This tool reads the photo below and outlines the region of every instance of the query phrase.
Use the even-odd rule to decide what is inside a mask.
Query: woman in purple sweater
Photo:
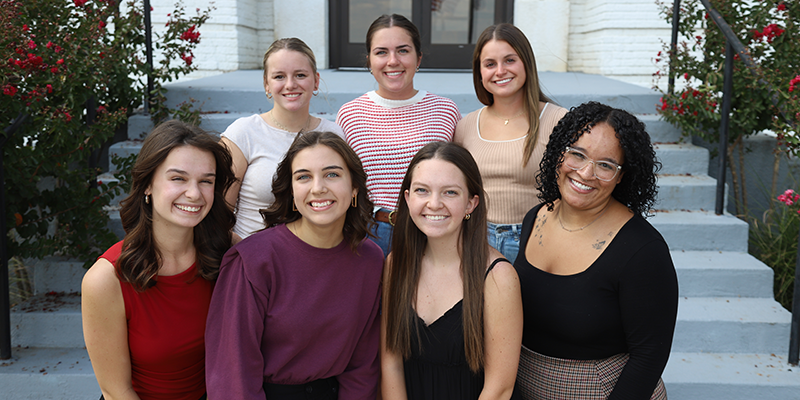
[[[232,248],[224,257],[209,311],[206,333],[207,368],[206,373],[209,399],[254,399],[375,399],[379,380],[379,308],[383,253],[375,243],[365,239],[370,226],[372,206],[366,188],[366,175],[357,156],[340,136],[332,133],[311,132],[298,135],[279,165],[272,183],[275,202],[262,212],[267,228],[250,236]]]

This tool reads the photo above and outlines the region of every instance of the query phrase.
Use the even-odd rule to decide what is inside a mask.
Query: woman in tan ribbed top
[[[568,110],[554,104],[540,90],[533,51],[525,35],[517,28],[510,24],[504,23],[488,27],[478,39],[473,56],[473,81],[477,97],[486,106],[469,114],[457,124],[454,141],[468,149],[478,164],[487,194],[489,243],[513,263],[518,253],[521,227],[525,214],[539,202],[535,181],[541,159],[552,130]]]

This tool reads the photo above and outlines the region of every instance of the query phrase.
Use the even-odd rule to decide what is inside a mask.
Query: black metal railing
[[[723,95],[719,133],[719,159],[715,211],[718,216],[724,213],[725,181],[727,166],[727,153],[728,133],[733,92],[733,67],[734,57],[738,55],[748,69],[756,78],[760,85],[769,91],[771,100],[782,118],[795,130],[797,126],[780,103],[777,91],[763,78],[759,65],[752,58],[749,51],[742,43],[722,16],[711,4],[709,0],[700,0],[709,16],[723,34],[726,40],[726,46],[723,91]],[[800,354],[800,312],[792,312],[789,357],[789,364],[797,365]],[[680,20],[680,0],[674,0],[673,7],[672,35],[670,63],[674,61],[677,53],[678,28]],[[792,308],[796,311],[800,304],[800,259],[800,237],[799,235],[793,302]],[[671,95],[674,91],[675,75],[670,67],[668,83],[668,90]]]
[[[0,237],[0,359],[11,359],[11,354],[10,295],[9,282],[8,259],[6,243],[7,237],[6,233],[7,231],[5,223],[5,196],[3,150],[5,144],[12,135],[20,128],[27,117],[25,113],[19,113],[11,125],[4,129],[4,135],[0,140],[0,233],[3,233]]]

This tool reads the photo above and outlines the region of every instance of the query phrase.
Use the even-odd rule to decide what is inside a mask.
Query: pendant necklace
[[[487,110],[494,116],[500,119],[504,120],[504,126],[508,125],[509,121],[522,115],[526,112],[525,111],[524,109],[515,115],[511,117],[507,118],[502,117],[497,114],[489,107],[487,107]]]
[[[562,229],[568,232],[571,232],[580,231],[590,226],[595,222],[601,218],[610,206],[610,201],[603,210],[596,218],[586,225],[582,227],[574,229],[569,229],[565,227],[562,221],[561,216],[560,209],[561,211],[561,205],[559,205],[558,216],[558,220],[560,225]]]
[[[270,110],[267,114],[269,115],[271,120],[278,128],[288,132],[292,132],[294,131],[290,129],[279,122],[277,120],[274,116],[272,110]],[[308,128],[311,120],[311,115],[309,114],[305,126],[300,130],[305,132]]]

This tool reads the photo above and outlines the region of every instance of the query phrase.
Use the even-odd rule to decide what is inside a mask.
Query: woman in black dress
[[[435,142],[424,146],[412,160],[401,187],[392,246],[384,271],[384,293],[382,335],[382,399],[510,399],[513,390],[522,335],[522,310],[518,278],[511,264],[497,251],[489,246],[486,236],[486,210],[484,193],[478,167],[468,151],[453,143]]]

